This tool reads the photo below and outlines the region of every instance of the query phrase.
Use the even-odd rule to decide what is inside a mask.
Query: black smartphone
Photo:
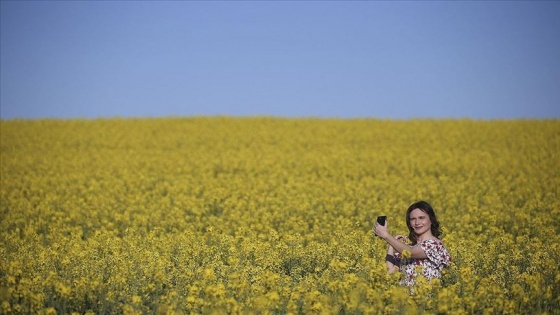
[[[377,223],[379,223],[381,225],[385,226],[386,218],[388,217],[384,216],[378,216],[377,219]]]

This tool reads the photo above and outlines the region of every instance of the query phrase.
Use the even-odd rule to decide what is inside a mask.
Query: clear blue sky
[[[240,1],[1,1],[0,117],[4,119],[193,116],[203,115],[305,117],[365,117],[398,119],[421,118],[468,118],[481,119],[560,118],[560,1],[524,1]]]

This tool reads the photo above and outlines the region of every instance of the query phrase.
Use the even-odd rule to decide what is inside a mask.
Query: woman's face
[[[416,235],[421,235],[427,232],[427,231],[431,231],[431,221],[429,215],[420,209],[413,209],[415,210],[411,211],[409,215],[410,225]]]

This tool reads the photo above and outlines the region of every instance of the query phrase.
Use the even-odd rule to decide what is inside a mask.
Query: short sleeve
[[[447,266],[450,264],[450,256],[443,244],[440,240],[426,240],[421,243],[420,246],[424,251],[428,259],[438,267]]]

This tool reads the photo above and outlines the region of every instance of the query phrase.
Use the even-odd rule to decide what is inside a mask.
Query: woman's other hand
[[[400,235],[395,235],[395,238],[401,242],[407,244],[408,242],[408,237],[404,235],[402,235],[398,234]]]

